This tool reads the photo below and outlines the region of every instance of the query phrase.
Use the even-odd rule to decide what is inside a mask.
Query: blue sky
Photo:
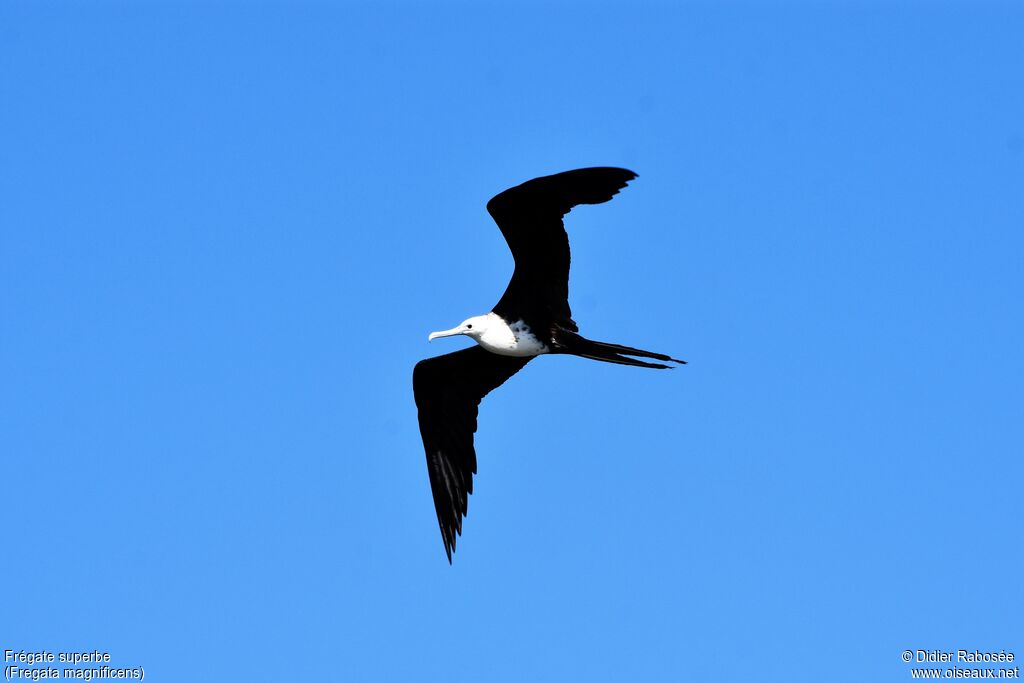
[[[1020,299],[1024,288],[1024,12],[1017,3],[561,4],[7,3],[0,4],[0,372],[4,547],[0,649],[109,650],[113,662],[165,681],[380,680],[898,681],[910,678],[901,650],[968,648],[1024,653],[1021,520],[1024,365]],[[453,567],[447,564],[434,516],[409,380],[416,360],[463,347],[467,340],[426,341],[426,334],[489,310],[505,287],[513,261],[483,205],[496,192],[533,177],[587,165],[622,165],[640,176],[610,204],[573,211],[571,303],[584,335],[685,357],[691,365],[664,373],[560,357],[539,359],[482,404],[475,492]]]

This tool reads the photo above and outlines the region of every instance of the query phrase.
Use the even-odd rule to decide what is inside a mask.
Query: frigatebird
[[[501,231],[515,259],[514,272],[506,290],[489,314],[471,317],[452,329],[429,334],[428,340],[462,334],[476,341],[477,346],[418,362],[413,371],[413,388],[436,513],[449,563],[467,511],[477,465],[474,443],[480,401],[540,354],[569,354],[611,363],[669,370],[667,363],[686,363],[667,355],[584,338],[572,318],[568,298],[570,250],[562,219],[576,205],[606,203],[638,175],[625,169],[595,166],[537,178],[499,193],[488,202],[487,209]],[[663,362],[641,361],[631,356]]]

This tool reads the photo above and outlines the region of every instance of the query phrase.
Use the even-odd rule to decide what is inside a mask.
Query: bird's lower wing
[[[478,407],[483,397],[521,369],[532,358],[503,356],[491,353],[477,346],[468,349],[420,361],[415,367],[413,375],[414,394],[436,512],[449,563],[469,505],[468,497],[472,492],[472,477],[476,472],[476,459],[473,436],[477,427]]]

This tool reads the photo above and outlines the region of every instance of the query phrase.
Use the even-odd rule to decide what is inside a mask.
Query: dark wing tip
[[[591,169],[580,169],[583,170],[592,170],[601,172],[610,177],[619,177],[624,184],[639,177],[637,173],[631,170],[619,167],[594,167]]]
[[[626,187],[628,183],[638,177],[636,173],[627,169],[615,167],[594,167],[567,172],[571,174],[579,173],[580,182],[593,186],[593,193],[585,200],[577,203],[584,204],[601,203],[608,201]],[[597,199],[594,201],[590,201],[591,196]]]
[[[454,533],[450,533],[442,524],[441,528],[443,540],[448,561],[450,566],[453,564],[453,552],[455,548],[455,538]]]

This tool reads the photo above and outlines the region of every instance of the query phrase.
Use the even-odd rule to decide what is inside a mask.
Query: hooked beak
[[[438,338],[452,336],[465,333],[466,331],[463,327],[459,326],[448,330],[430,333],[428,337],[428,342]]]

